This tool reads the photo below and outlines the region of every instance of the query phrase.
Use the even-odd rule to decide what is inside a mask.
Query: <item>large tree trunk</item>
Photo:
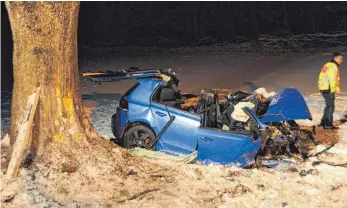
[[[61,144],[72,144],[71,140],[81,140],[97,136],[83,111],[81,96],[79,86],[79,80],[77,56],[77,30],[79,2],[6,2],[6,6],[9,14],[14,44],[13,60],[14,78],[14,84],[12,104],[12,110],[11,143],[13,143],[18,133],[17,130],[23,115],[28,97],[39,84],[41,88],[40,98],[34,122],[33,139],[33,143],[37,148],[52,141]]]

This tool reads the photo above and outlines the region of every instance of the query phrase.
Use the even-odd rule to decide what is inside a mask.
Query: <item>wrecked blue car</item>
[[[220,90],[213,90],[208,93],[203,91],[198,95],[180,93],[178,89],[179,81],[174,73],[162,70],[144,70],[132,69],[127,71],[88,73],[83,73],[84,77],[95,82],[106,82],[137,78],[137,83],[122,96],[119,106],[111,119],[111,126],[114,136],[119,139],[125,148],[141,147],[176,155],[188,155],[197,150],[197,160],[206,164],[212,163],[225,164],[233,163],[238,166],[243,167],[254,162],[257,157],[280,153],[285,154],[306,153],[299,148],[297,143],[310,136],[309,132],[303,133],[294,121],[300,119],[311,119],[311,115],[306,103],[299,91],[292,88],[288,88],[269,99],[259,98],[257,94],[240,91],[234,92],[230,91],[221,99]],[[241,102],[252,102],[254,107],[246,106],[242,108],[247,120],[239,121],[232,118],[232,113],[236,105]]]

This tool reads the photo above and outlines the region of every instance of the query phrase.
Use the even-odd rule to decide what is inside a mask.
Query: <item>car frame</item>
[[[166,88],[170,88],[169,81],[176,77],[173,73],[165,73],[161,70],[144,70],[140,71],[136,70],[119,75],[112,75],[112,72],[94,74],[90,73],[83,76],[95,82],[115,81],[135,78],[138,82],[124,94],[121,99],[115,113],[111,118],[111,125],[112,131],[115,137],[121,140],[121,144],[126,148],[139,147],[150,149],[176,155],[188,155],[197,150],[197,160],[207,164],[211,163],[226,164],[232,163],[242,167],[253,162],[261,148],[264,137],[264,132],[267,128],[266,123],[289,120],[304,119],[311,119],[311,115],[305,102],[301,95],[296,89],[290,88],[286,89],[275,97],[272,103],[272,108],[269,108],[269,113],[260,118],[251,110],[247,107],[243,109],[262,134],[254,135],[253,131],[233,131],[207,127],[202,125],[202,118],[201,114],[195,114],[170,105],[170,101],[166,102],[156,99],[159,93],[161,97]],[[287,104],[292,98],[296,101],[293,106]],[[279,116],[278,111],[285,112]]]

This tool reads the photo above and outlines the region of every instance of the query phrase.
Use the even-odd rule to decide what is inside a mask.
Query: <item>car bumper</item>
[[[112,130],[114,136],[119,139],[123,137],[124,132],[123,130],[127,122],[127,111],[122,109],[118,107],[116,112],[113,116],[112,114],[111,122],[111,126]]]

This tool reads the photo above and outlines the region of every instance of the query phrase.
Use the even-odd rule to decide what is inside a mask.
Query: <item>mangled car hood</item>
[[[286,88],[280,93],[273,97],[270,103],[267,111],[261,118],[261,122],[276,122],[293,120],[306,119],[313,119],[307,105],[303,97],[297,89],[291,88]]]

